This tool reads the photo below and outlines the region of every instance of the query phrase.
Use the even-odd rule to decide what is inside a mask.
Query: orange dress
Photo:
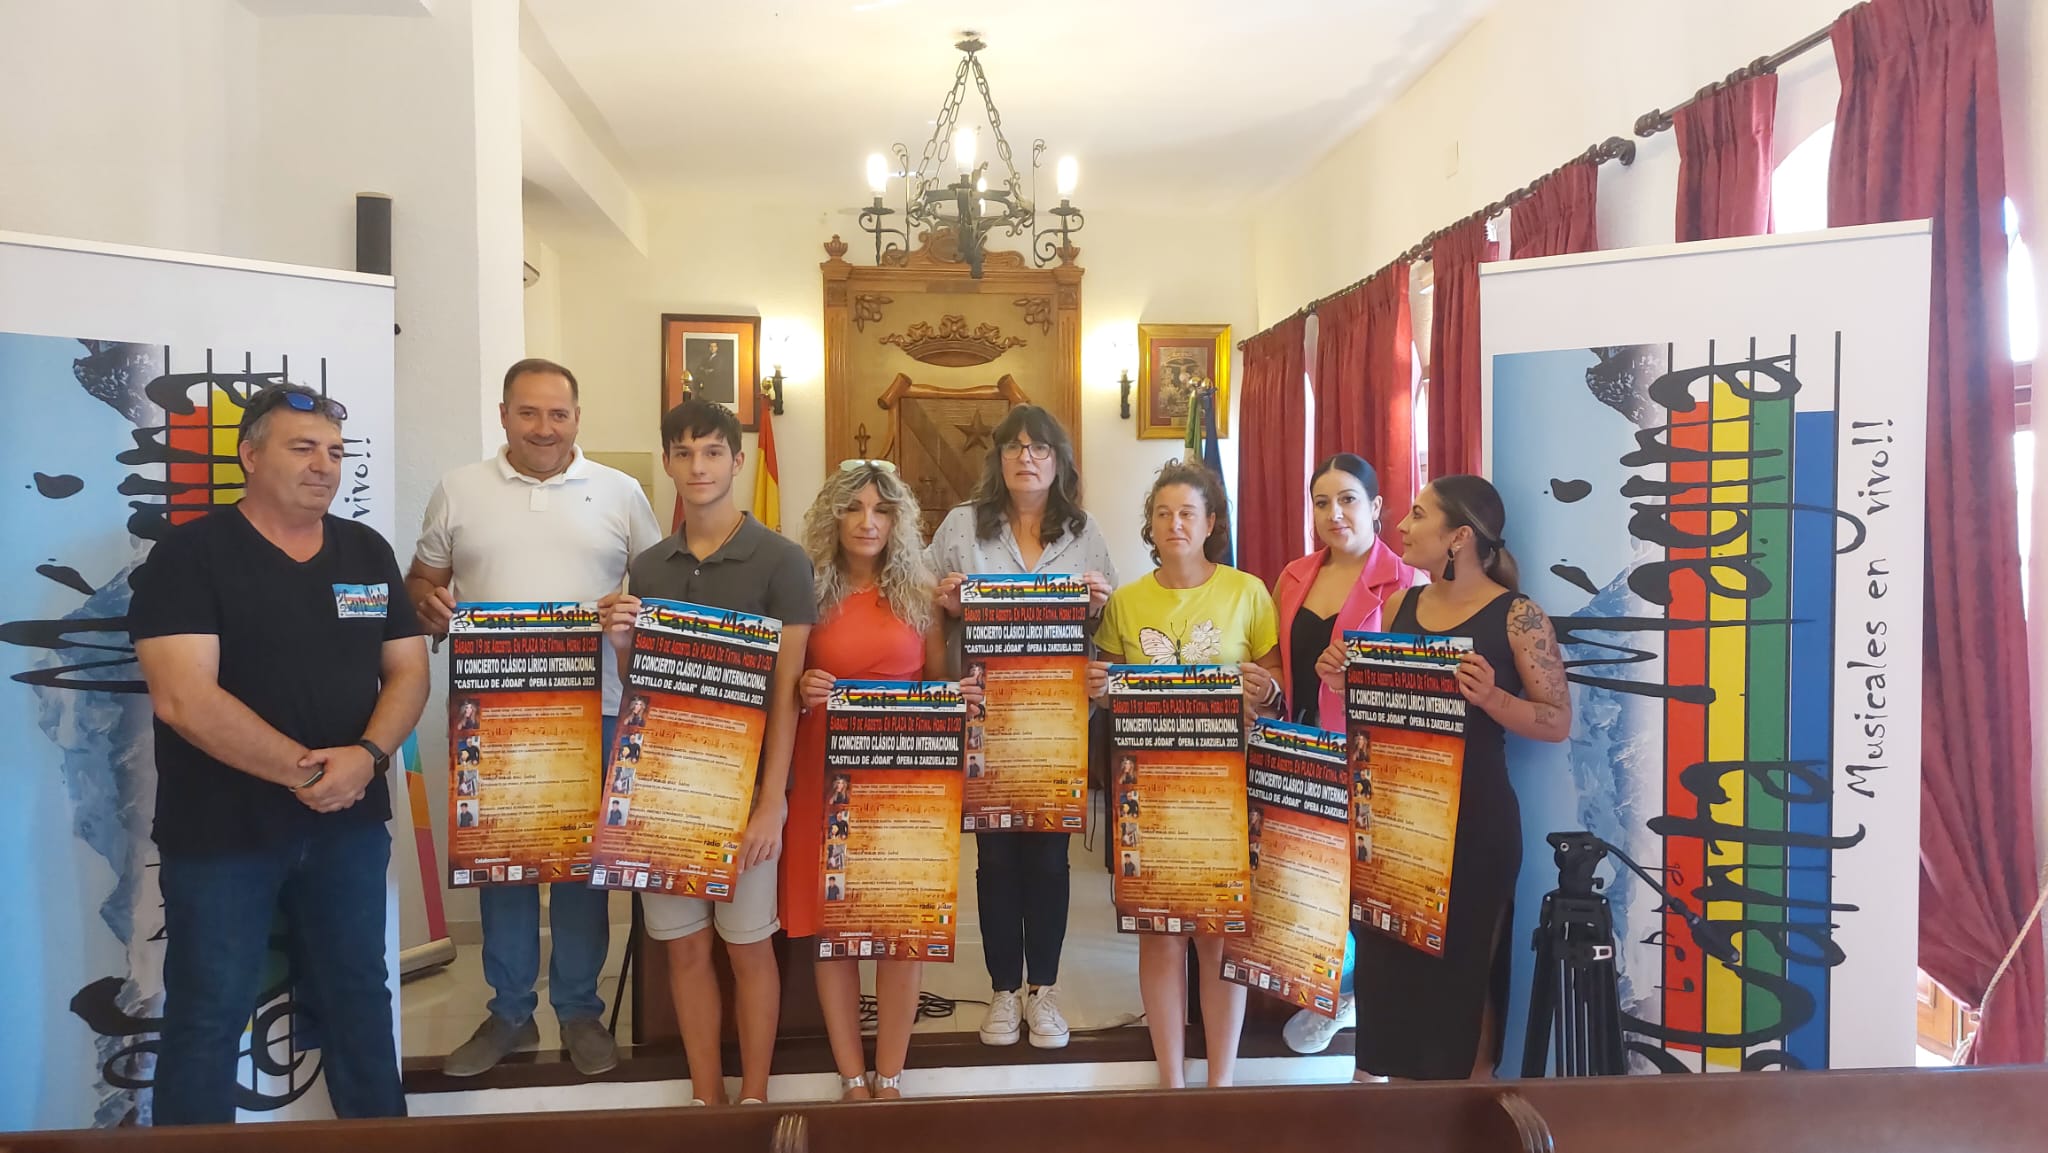
[[[779,908],[782,925],[791,937],[813,937],[820,930],[825,836],[825,710],[815,709],[800,717],[792,761],[788,816],[779,873]],[[925,639],[893,613],[875,589],[850,595],[811,631],[806,651],[806,670],[822,670],[847,680],[915,680],[924,677]]]

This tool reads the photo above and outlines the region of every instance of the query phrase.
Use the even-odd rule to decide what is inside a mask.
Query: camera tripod
[[[1590,832],[1549,833],[1559,873],[1558,887],[1544,896],[1532,944],[1536,955],[1522,1061],[1523,1077],[1620,1075],[1626,1072],[1626,1053],[1622,1040],[1612,913],[1596,870],[1611,854],[1663,899],[1658,911],[1677,914],[1688,926],[1703,951],[1732,965],[1740,960],[1731,938],[1676,898],[1662,883],[1619,849]]]

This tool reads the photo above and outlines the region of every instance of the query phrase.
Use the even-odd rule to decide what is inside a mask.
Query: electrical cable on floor
[[[980,1005],[986,1007],[989,1003],[983,1000],[946,998],[929,992],[921,991],[914,1021],[937,1020],[951,1018],[960,1005]],[[864,1033],[872,1033],[878,1025],[878,1002],[873,994],[862,994],[859,999],[860,1022]],[[1146,1015],[1125,1013],[1102,1025],[1072,1028],[1070,1032],[1079,1033],[1105,1032],[1142,1023]]]
[[[987,1005],[987,1001],[948,998],[920,990],[914,1021],[936,1020],[949,1018],[953,1016],[958,1006],[964,1004]],[[878,1002],[873,994],[862,994],[859,1000],[860,1019],[864,1031],[872,1031],[878,1020]]]

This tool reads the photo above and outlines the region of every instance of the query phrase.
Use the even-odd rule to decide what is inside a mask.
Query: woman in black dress
[[[1552,743],[1568,738],[1571,714],[1566,676],[1551,623],[1541,609],[1517,591],[1517,569],[1505,545],[1503,504],[1492,484],[1477,476],[1447,476],[1427,485],[1400,526],[1404,561],[1433,575],[1433,583],[1397,593],[1387,604],[1390,633],[1470,637],[1474,646],[1457,673],[1460,691],[1470,704],[1444,951],[1438,958],[1370,930],[1358,929],[1356,1066],[1360,1077],[1441,1080],[1490,1077],[1498,1061],[1509,974],[1507,936],[1521,854],[1519,807],[1504,764],[1504,731]]]

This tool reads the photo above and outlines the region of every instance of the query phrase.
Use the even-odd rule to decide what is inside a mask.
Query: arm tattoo
[[[1530,600],[1522,597],[1512,605],[1508,628],[1511,644],[1526,659],[1525,686],[1537,723],[1547,726],[1554,724],[1562,717],[1562,708],[1569,699],[1567,675],[1549,618]]]

